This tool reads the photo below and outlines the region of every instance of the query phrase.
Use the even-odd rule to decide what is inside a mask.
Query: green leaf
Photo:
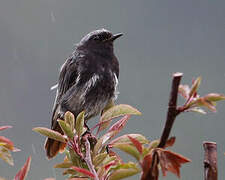
[[[67,111],[64,116],[65,122],[69,124],[73,133],[74,130],[75,120],[74,116],[71,112]]]
[[[136,147],[133,146],[128,144],[117,144],[112,147],[117,148],[121,150],[122,151],[123,151],[132,156],[139,161],[141,157],[141,155],[136,148]]]
[[[205,100],[215,102],[216,101],[225,100],[225,96],[221,94],[215,93],[211,93],[203,97]]]
[[[140,172],[140,170],[135,168],[130,168],[126,169],[119,169],[113,172],[112,173],[109,178],[109,180],[118,180],[126,178],[134,175]]]
[[[152,142],[150,143],[148,148],[149,150],[155,148],[157,148],[160,142],[159,140],[152,140],[154,141],[150,141]]]
[[[3,136],[0,136],[0,143],[5,143],[5,147],[10,150],[13,151],[14,147],[14,146],[13,142],[9,139]]]
[[[93,165],[96,167],[103,162],[105,158],[106,158],[108,154],[106,153],[101,153],[97,155],[93,158]]]
[[[114,101],[112,99],[106,106],[103,110],[103,113],[102,114],[108,110],[109,109],[113,107],[114,105],[115,107]]]
[[[198,77],[193,83],[189,93],[189,97],[193,96],[197,91],[199,86],[201,82],[201,77]]]
[[[139,170],[140,169],[136,166],[138,165],[132,162],[129,162],[127,163],[118,164],[114,169],[113,167],[114,170],[121,169],[127,169],[131,168]]]
[[[73,163],[69,162],[64,162],[57,164],[53,167],[56,168],[69,168],[73,166]]]
[[[0,142],[0,146],[4,146],[8,144],[6,143]]]
[[[94,156],[98,154],[99,150],[102,148],[103,142],[103,138],[100,138],[97,142],[94,147],[93,154]]]
[[[196,107],[188,109],[188,111],[196,112],[202,114],[207,114],[205,113],[207,112],[202,109],[198,107]]]
[[[69,124],[67,123],[63,120],[57,119],[59,120],[57,120],[60,126],[64,133],[65,134],[66,134],[69,139],[73,139],[74,135],[74,134]]]
[[[67,170],[63,171],[63,175],[77,175],[79,173],[73,169],[65,169]]]
[[[0,146],[0,158],[2,159],[10,165],[13,166],[14,164],[12,156],[9,150],[6,148],[2,146]]]
[[[76,119],[76,124],[75,128],[78,136],[80,137],[85,131],[84,124],[84,116],[85,112],[83,111],[80,113],[79,114]]]
[[[121,105],[116,105],[114,106],[109,109],[104,113],[103,114],[101,118],[101,121],[103,121],[114,118],[124,115],[141,115],[141,112],[129,105],[123,104],[119,104]]]
[[[203,106],[207,108],[213,112],[216,112],[216,110],[215,103],[214,105],[211,101],[207,101],[203,99],[202,100]]]
[[[37,132],[52,139],[65,143],[67,142],[66,138],[62,137],[64,136],[58,132],[55,131],[44,127],[35,127],[37,128],[33,128],[33,131]]]
[[[69,149],[70,159],[72,162],[74,166],[76,166],[80,167],[80,157],[76,154],[75,153],[72,149]]]
[[[205,107],[214,112],[216,112],[216,106],[215,108],[216,103],[215,102],[206,100],[204,97],[199,97],[201,98],[197,98],[197,99],[192,101],[189,105],[189,106],[193,108],[197,107],[201,107],[201,106]]]
[[[148,153],[152,150],[146,147],[143,147],[143,152],[142,157],[144,157],[148,154],[150,154]]]
[[[108,127],[109,124],[111,119],[121,116],[126,115],[141,115],[141,112],[129,105],[123,104],[119,104],[121,105],[116,105],[112,107],[105,112],[103,114],[100,119],[100,125],[98,131],[98,132],[103,130]]]
[[[111,146],[112,146],[116,144],[129,144],[131,145],[132,143],[128,137],[129,136],[137,140],[142,144],[148,144],[149,142],[150,141],[146,139],[143,135],[139,134],[126,134],[124,135],[119,137],[113,140],[108,144]]]
[[[104,166],[105,165],[117,159],[117,157],[115,156],[110,156],[108,155],[103,161]]]

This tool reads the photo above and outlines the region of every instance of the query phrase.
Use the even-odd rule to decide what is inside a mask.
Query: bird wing
[[[78,77],[77,69],[76,66],[77,66],[75,62],[76,62],[76,58],[73,56],[69,57],[62,66],[60,70],[58,85],[54,104],[53,108],[52,119],[52,124],[51,126],[53,130],[56,125],[57,120],[59,117],[59,104],[60,100],[62,97],[67,91],[71,87],[75,84]]]

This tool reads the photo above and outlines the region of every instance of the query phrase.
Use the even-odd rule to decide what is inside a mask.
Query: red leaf
[[[9,139],[3,136],[0,136],[0,142],[5,143],[6,143],[5,147],[11,150],[15,149],[14,148],[14,145],[12,141]]]
[[[104,166],[105,170],[107,170],[112,166],[113,166],[117,164],[117,161],[115,160],[109,163]]]
[[[110,123],[111,123],[112,119],[122,116],[127,115],[141,115],[141,113],[136,109],[129,105],[123,104],[119,104],[121,105],[117,105],[113,106],[103,113],[100,119],[100,122],[105,122],[103,123],[99,126],[99,127],[97,131],[97,134],[101,131],[107,128]]]
[[[111,122],[112,120],[113,119],[109,119],[105,121],[102,121],[96,124],[95,126],[91,128],[91,132],[94,131],[95,128],[99,127],[98,132],[97,130],[97,135],[101,130],[101,126],[105,125],[106,124]]]
[[[208,101],[202,98],[202,102],[204,105],[206,107],[213,112],[216,112],[216,108],[212,102],[210,101]]]
[[[168,139],[166,143],[164,148],[170,147],[173,146],[174,142],[175,144],[176,137],[172,137]]]
[[[194,81],[193,79],[192,86],[189,93],[189,97],[196,97],[197,95],[197,91],[199,86],[201,82],[201,77],[196,78]]]
[[[0,126],[0,131],[10,128],[12,128],[12,126]]]
[[[159,160],[162,171],[163,176],[166,176],[167,171],[169,171],[173,173],[178,177],[180,177],[180,169],[181,165],[185,163],[189,162],[191,161],[187,158],[181,155],[168,150],[160,149],[162,148],[157,148],[156,151],[158,155]]]
[[[121,131],[124,127],[126,123],[129,119],[131,115],[125,115],[124,117],[112,125],[111,127],[108,131],[108,133],[111,132],[115,131],[116,132],[118,133],[115,133],[113,137]]]
[[[107,141],[111,139],[118,134],[118,131],[114,130],[116,131],[109,132],[105,134],[101,137],[102,141],[102,145],[103,144]]]
[[[84,177],[80,178],[71,178],[67,180],[88,180],[88,178],[82,178]],[[54,178],[54,180],[55,180],[55,179]]]
[[[138,151],[142,154],[143,150],[142,145],[139,141],[134,138],[133,138],[130,136],[127,137],[131,140],[131,141]]]
[[[118,154],[111,150],[109,150],[109,153],[108,153],[110,157],[113,156],[115,156],[117,161],[120,161],[118,162],[123,163],[123,160],[122,159]]]
[[[31,158],[31,156],[29,156],[26,162],[19,172],[17,173],[14,179],[15,180],[24,180],[25,179],[30,168]]]
[[[86,169],[77,167],[75,166],[71,167],[73,169],[76,171],[77,171],[88,176],[92,178],[95,178],[95,175]]]
[[[149,142],[143,135],[139,134],[126,134],[124,135],[123,135],[119,137],[118,137],[113,140],[108,144],[109,146],[110,147],[111,147],[116,144],[132,144],[132,143],[128,137],[129,136],[136,139],[137,140],[142,144],[149,144]]]
[[[150,168],[152,161],[152,154],[149,154],[145,156],[143,160],[142,165],[143,172],[147,172]]]
[[[156,156],[154,157],[153,153],[146,155],[143,160],[142,165],[142,171],[141,180],[158,180],[159,172],[156,159]],[[153,162],[152,163],[153,156],[155,159],[154,164],[152,164]],[[153,167],[150,166],[154,165],[153,166]],[[155,151],[151,151],[153,152]]]

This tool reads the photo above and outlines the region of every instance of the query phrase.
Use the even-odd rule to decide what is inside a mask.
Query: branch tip
[[[204,162],[203,160],[204,166],[204,179],[207,180],[217,180],[218,176],[217,163],[217,144],[214,142],[205,141],[204,143],[203,141],[204,152],[205,150],[204,158]]]
[[[177,72],[173,74],[173,77],[182,77],[183,75],[183,73],[179,72]]]
[[[214,146],[218,143],[215,142],[209,141],[203,141],[203,146]]]

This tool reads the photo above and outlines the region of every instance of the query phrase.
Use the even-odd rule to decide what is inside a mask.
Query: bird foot
[[[91,148],[92,151],[94,147],[97,142],[97,138],[92,134],[91,133],[89,129],[82,135],[81,141],[85,141],[85,139],[89,139],[87,140],[89,141]]]

